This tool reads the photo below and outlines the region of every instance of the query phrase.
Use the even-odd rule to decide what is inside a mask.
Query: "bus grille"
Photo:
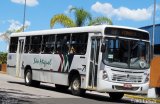
[[[125,75],[119,74],[113,74],[112,79],[112,81],[120,82],[124,82],[137,83],[141,83],[142,81],[142,76],[131,75],[129,74]]]
[[[115,89],[120,90],[130,90],[135,91],[139,89],[139,87],[136,87],[126,88],[122,86],[115,86],[114,85]]]

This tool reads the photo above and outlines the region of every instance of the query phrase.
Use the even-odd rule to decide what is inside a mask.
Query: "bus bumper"
[[[141,93],[142,95],[142,93],[146,94],[149,88],[149,83],[139,84],[125,83],[115,83],[103,80],[101,80],[98,85],[97,88],[98,91],[101,92],[117,92],[132,93]]]

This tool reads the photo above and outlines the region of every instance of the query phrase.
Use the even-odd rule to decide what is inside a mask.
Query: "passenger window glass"
[[[31,46],[30,53],[40,53],[41,49],[42,36],[32,36],[31,39]]]
[[[70,53],[78,54],[82,55],[86,53],[87,45],[88,37],[88,33],[75,33],[73,34],[72,35],[72,36],[70,48]]]
[[[42,53],[47,54],[51,54],[55,52],[55,47],[54,49],[55,45],[55,35],[44,35],[43,38]]]
[[[27,36],[25,42],[25,44],[24,53],[28,53],[30,49],[30,36]]]
[[[59,53],[68,54],[69,49],[70,45],[70,34],[58,34],[56,40],[56,53]]]
[[[18,37],[11,37],[10,45],[9,50],[10,53],[16,53],[17,49],[18,41]]]

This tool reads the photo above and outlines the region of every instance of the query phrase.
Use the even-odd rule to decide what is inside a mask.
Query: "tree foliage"
[[[76,8],[74,7],[70,9],[70,13],[73,12],[75,17],[75,23],[77,27],[80,27],[86,25],[85,23],[92,20],[91,14],[83,9],[84,8]]]
[[[0,64],[4,64],[7,63],[7,53],[0,52]]]
[[[96,17],[96,18],[90,21],[89,25],[95,25],[100,23],[101,24],[107,24],[112,25],[113,24],[111,19],[104,17]]]
[[[63,14],[57,14],[59,15],[55,15],[54,18],[51,19],[50,25],[51,29],[55,24],[55,23],[59,23],[63,25],[65,27],[75,27],[75,25],[73,21],[67,16]]]
[[[12,33],[21,32],[22,32],[24,28],[25,29],[29,26],[21,26],[20,28],[15,30],[16,29],[10,30],[8,30],[0,35],[0,39],[1,39],[7,42],[8,44],[9,42],[9,37]]]
[[[65,27],[79,27],[89,25],[104,24],[104,23],[107,24],[111,25],[113,24],[111,19],[110,19],[106,17],[97,17],[93,19],[90,13],[83,9],[84,8],[79,8],[74,7],[70,8],[69,13],[73,13],[74,15],[75,20],[71,20],[73,19],[64,14],[58,14],[53,16],[50,21],[50,27],[53,28],[56,23],[58,23],[64,26]]]

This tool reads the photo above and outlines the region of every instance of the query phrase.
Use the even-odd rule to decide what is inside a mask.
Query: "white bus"
[[[102,92],[107,92],[112,99],[121,99],[124,95],[124,93],[146,93],[148,89],[150,62],[150,46],[149,33],[143,30],[127,27],[120,26],[100,25],[95,26],[77,27],[72,28],[56,29],[36,31],[31,32],[13,33],[10,37],[10,41],[8,57],[7,64],[7,70],[8,74],[15,76],[24,78],[26,85],[31,86],[36,86],[40,85],[40,82],[46,82],[55,84],[56,87],[60,89],[68,89],[70,85],[72,95],[80,95],[84,94],[86,90]]]

